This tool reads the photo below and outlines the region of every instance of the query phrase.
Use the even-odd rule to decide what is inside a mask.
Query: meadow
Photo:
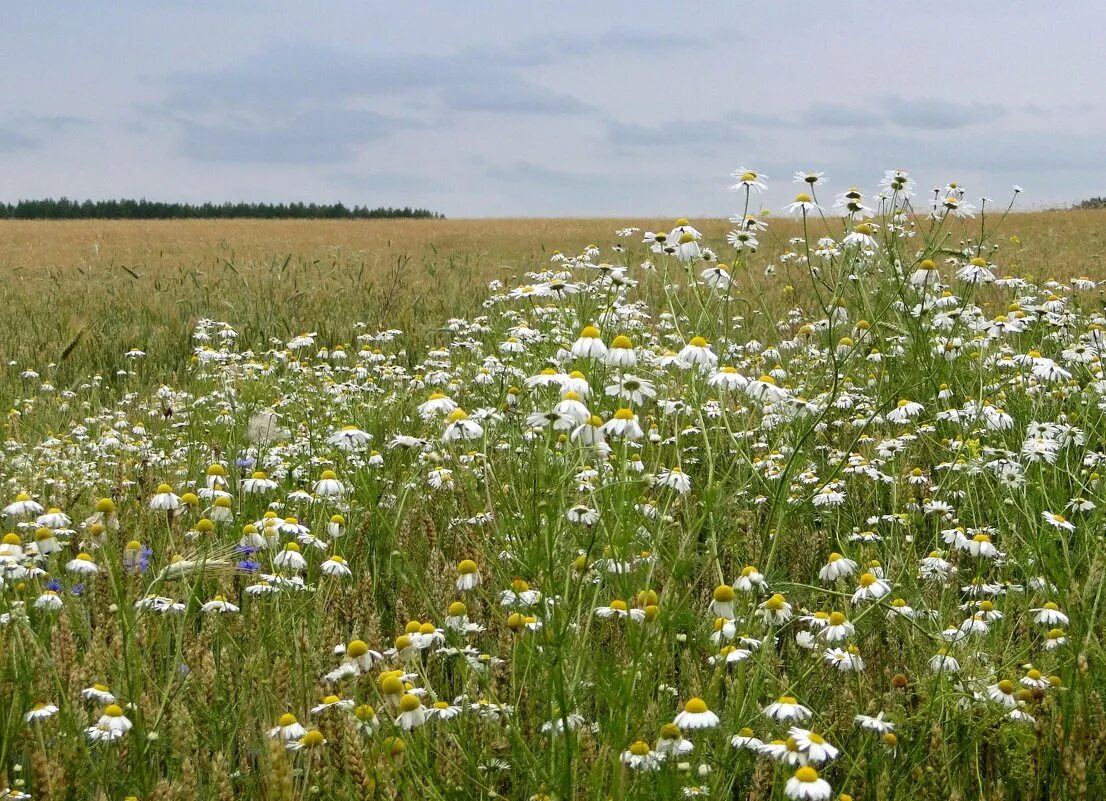
[[[673,799],[1094,799],[1106,796],[1103,622],[1106,414],[1103,211],[1005,213],[1007,199],[982,214],[956,185],[919,196],[909,175],[889,172],[880,190],[838,199],[814,177],[785,215],[753,216],[760,177],[738,170],[733,220],[81,221],[0,223],[0,301],[7,312],[0,389],[6,429],[0,466],[0,799]]]

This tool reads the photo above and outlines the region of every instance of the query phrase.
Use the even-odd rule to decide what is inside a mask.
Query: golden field
[[[672,219],[535,219],[308,221],[302,220],[0,221],[0,302],[14,313],[18,334],[6,344],[5,360],[39,370],[80,348],[83,362],[106,374],[134,366],[122,356],[131,347],[149,352],[144,369],[184,364],[191,345],[187,335],[196,319],[208,317],[232,322],[244,335],[286,338],[302,330],[318,331],[323,342],[338,344],[357,320],[372,328],[400,328],[412,333],[417,344],[450,317],[474,313],[487,280],[511,281],[525,271],[543,269],[555,251],[576,252],[592,242],[607,251],[614,242],[625,243],[632,264],[645,258],[639,235],[619,240],[613,232],[626,227],[669,229]],[[1083,274],[1102,279],[1106,211],[1051,211],[1009,215],[998,232],[997,263],[1020,274],[1066,280]],[[762,256],[771,257],[789,237],[803,234],[798,221],[780,218],[762,238]],[[724,234],[731,226],[725,219],[693,220],[727,262]]]

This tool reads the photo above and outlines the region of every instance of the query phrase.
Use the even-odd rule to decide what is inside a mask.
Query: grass
[[[567,798],[780,797],[804,790],[860,798],[1096,798],[1105,793],[1106,713],[1103,709],[1103,486],[1102,293],[1074,278],[1106,279],[1098,240],[1106,211],[1015,214],[1001,221],[879,218],[875,248],[826,249],[817,240],[856,229],[840,220],[773,220],[757,254],[733,252],[722,220],[697,225],[732,273],[732,285],[712,288],[701,273],[712,264],[653,252],[619,227],[670,230],[672,221],[575,220],[316,222],[0,223],[0,298],[10,313],[0,400],[10,410],[1,475],[8,526],[0,635],[0,780],[37,798]],[[564,350],[629,336],[638,364],[566,357]],[[816,732],[840,751],[810,774],[796,769],[815,754],[787,734],[791,724]],[[956,275],[976,257],[1021,284],[974,283]],[[910,280],[928,257],[951,294],[916,314],[939,297]],[[811,711],[802,721],[773,719],[767,704],[790,695]],[[658,758],[676,721],[693,751]],[[820,633],[834,611],[852,626],[837,642]],[[730,744],[745,729],[771,746],[760,752]],[[560,424],[576,399],[599,419]],[[895,730],[873,732],[855,719],[882,713]],[[133,726],[115,742],[94,742],[120,719]],[[119,710],[85,692],[97,683],[111,689]],[[289,714],[309,732],[274,738]],[[415,723],[437,702],[456,717]],[[37,723],[23,717],[41,703],[58,708]],[[57,514],[20,508],[21,491]],[[1048,602],[1069,622],[1040,622]],[[60,550],[35,556],[33,545],[57,539]],[[564,382],[578,368],[591,389]]]

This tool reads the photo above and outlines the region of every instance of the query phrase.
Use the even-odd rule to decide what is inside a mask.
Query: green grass
[[[1066,260],[1041,257],[1070,247],[1056,231],[1077,218],[1010,217],[1002,225],[907,215],[903,230],[881,215],[874,249],[818,254],[818,239],[855,229],[841,220],[772,223],[757,254],[730,250],[718,222],[702,228],[734,279],[729,289],[710,289],[699,275],[709,264],[649,252],[640,239],[568,224],[566,254],[599,241],[599,255],[552,262],[548,228],[529,249],[489,223],[500,244],[443,250],[412,237],[361,269],[363,254],[283,256],[166,261],[27,268],[10,254],[4,302],[20,314],[0,397],[12,409],[0,472],[9,504],[21,491],[73,518],[58,554],[10,562],[0,605],[0,765],[6,782],[39,798],[567,798],[782,797],[797,768],[729,743],[746,726],[763,741],[786,738],[788,726],[762,714],[780,696],[792,696],[812,711],[806,725],[840,750],[818,773],[838,793],[858,798],[1096,798],[1105,793],[1102,653],[1104,423],[1101,362],[1076,360],[1074,345],[1096,346],[1103,319],[1098,290],[1071,284],[1096,258],[1088,248]],[[640,440],[608,435],[609,451],[532,418],[562,401],[560,387],[527,381],[553,365],[583,372],[591,391],[579,399],[604,424],[628,408],[642,429]],[[651,745],[694,697],[720,718],[716,727],[683,731],[695,749],[643,773],[622,760],[637,740]],[[422,699],[459,705],[459,715],[403,731],[385,678],[396,667]],[[715,593],[734,584],[735,633],[761,642],[734,666],[717,665]],[[80,694],[96,682],[110,687],[134,727],[115,743],[91,743],[86,733],[104,710]],[[607,345],[630,336],[640,363],[626,368],[591,359],[557,360],[591,324]],[[287,528],[256,554],[233,554],[245,528],[269,513],[305,524],[323,547]],[[713,385],[718,370],[670,363],[697,336],[756,391]],[[994,610],[987,631],[948,646],[961,671],[934,672],[945,629]],[[910,280],[923,259],[934,259],[953,300],[914,315],[925,293]],[[842,612],[856,629],[844,641],[803,647],[814,613]],[[385,657],[362,674],[324,681],[344,659],[334,648],[359,640]],[[468,440],[442,440],[466,418],[418,412],[434,391],[452,398],[482,429]],[[973,285],[954,276],[978,254],[996,273],[1035,276],[1020,286]],[[945,540],[958,527],[988,533],[1003,558],[979,558]],[[213,463],[224,467],[231,519],[222,522],[201,492]],[[285,713],[322,734],[289,751],[268,735]],[[656,396],[630,400],[605,393],[626,372],[654,383]],[[251,594],[262,582],[244,559],[277,576],[301,575],[306,588]],[[876,601],[852,600],[865,571],[890,581],[891,592]],[[577,291],[560,298],[510,291],[555,280],[562,270]],[[857,562],[854,574],[825,583],[818,574],[833,552]],[[821,654],[854,645],[864,669],[839,672]],[[340,450],[329,438],[351,424],[372,438],[362,449]],[[918,575],[935,549],[958,571],[946,580]],[[340,497],[307,500],[325,469],[345,486]],[[445,626],[457,600],[482,631],[463,635]],[[853,722],[881,712],[895,724],[894,741]],[[1024,331],[989,336],[985,323],[1000,315],[1024,320]],[[165,483],[186,500],[175,513],[150,508]],[[135,609],[150,594],[183,605],[178,615]],[[978,403],[1006,411],[1008,429],[970,417]],[[36,541],[34,516],[7,520],[24,547]],[[501,600],[523,582],[543,595],[530,607]],[[268,442],[250,434],[270,410],[283,432]],[[1020,721],[987,690],[1010,680]],[[1047,601],[1071,619],[1064,627],[1033,622]],[[457,564],[474,560],[481,583],[459,591]],[[307,566],[298,573],[276,558],[298,540]],[[49,720],[27,725],[22,716],[41,701],[60,708]],[[309,711],[332,692],[360,710]],[[52,579],[63,603],[57,612],[35,607]],[[244,482],[263,469],[277,487],[254,495]],[[762,610],[788,602],[794,618],[769,625]],[[767,582],[746,592],[737,580],[753,564]],[[68,564],[88,552],[99,573],[81,577]],[[323,561],[341,554],[352,576],[326,575]],[[202,611],[218,595],[240,608],[234,615]],[[901,399],[923,404],[917,416],[895,422]],[[690,490],[661,481],[675,467],[690,479]],[[1049,460],[1030,457],[1039,422]],[[445,639],[418,650],[419,624]],[[1074,532],[1046,523],[1045,511],[1067,515]],[[599,513],[593,525],[573,521],[575,506]],[[1020,683],[1034,669],[1052,684],[1036,689]],[[888,615],[898,598],[918,613],[912,618]],[[375,733],[361,731],[367,704],[377,712]],[[602,617],[616,600],[637,617]],[[1040,378],[1049,358],[1071,375]],[[344,516],[342,536],[327,534],[334,513]],[[821,504],[825,489],[844,493],[840,505]],[[626,268],[613,284],[600,262]],[[393,446],[398,434],[418,439],[415,447]],[[115,510],[94,518],[101,497]],[[1022,479],[1003,481],[1007,461]]]

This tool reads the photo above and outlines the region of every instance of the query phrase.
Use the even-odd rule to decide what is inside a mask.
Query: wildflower
[[[789,779],[785,787],[785,793],[788,798],[804,801],[825,801],[831,797],[832,788],[825,780],[820,778],[816,769],[809,766],[798,767],[792,778]]]
[[[614,338],[608,351],[605,360],[608,365],[616,367],[633,367],[637,362],[637,357],[631,339],[624,335],[619,335]]]
[[[379,726],[379,720],[373,707],[367,704],[361,704],[353,711],[357,726],[362,733],[369,735],[373,734]]]
[[[458,408],[453,410],[448,416],[448,422],[442,436],[442,441],[447,443],[451,442],[478,439],[484,436],[484,429],[480,424],[470,419],[464,411]]]
[[[1068,639],[1066,634],[1061,628],[1054,628],[1049,631],[1044,647],[1048,651],[1055,650],[1067,643]]]
[[[855,630],[853,624],[847,620],[844,614],[835,611],[829,615],[828,625],[819,632],[819,636],[831,643],[846,639],[854,634]]]
[[[1016,686],[1012,681],[1003,679],[985,688],[989,699],[1006,707],[1011,709],[1017,706]]]
[[[327,439],[327,443],[332,446],[344,451],[355,451],[367,445],[371,440],[371,436],[354,425],[347,425],[331,434]]]
[[[854,719],[856,723],[865,729],[874,731],[880,734],[885,734],[894,731],[895,726],[893,722],[884,719],[884,712],[880,711],[875,717],[863,714],[856,715]]]
[[[947,647],[938,650],[940,651],[929,660],[929,666],[932,671],[936,673],[948,672],[953,673],[959,672],[960,668],[960,663],[951,654]]]
[[[1067,615],[1062,612],[1057,604],[1051,601],[1046,603],[1041,607],[1028,610],[1034,614],[1034,622],[1052,627],[1055,626],[1065,626],[1069,624],[1069,619]]]
[[[754,191],[758,194],[767,187],[762,180],[768,176],[749,170],[743,167],[739,167],[730,175],[737,180],[736,184],[730,186],[730,191],[737,191],[743,189],[747,191]]]
[[[202,605],[201,610],[205,613],[213,613],[230,614],[239,612],[239,607],[230,602],[221,594],[217,594],[212,600]]]
[[[804,193],[797,194],[793,202],[784,207],[784,212],[790,214],[799,213],[803,216],[821,211],[821,207],[814,202],[810,194]]]
[[[622,408],[617,411],[613,417],[602,426],[602,430],[606,435],[622,437],[631,441],[641,439],[643,432],[638,422],[637,415],[630,408]]]
[[[121,707],[114,703],[105,707],[101,716],[95,725],[86,728],[86,735],[91,742],[112,742],[121,738],[134,727],[132,722],[125,716]]]
[[[406,693],[401,698],[399,704],[399,713],[396,722],[405,732],[424,725],[428,718],[427,710],[422,706],[421,700],[416,694]]]
[[[91,555],[83,551],[66,564],[66,569],[71,572],[82,575],[93,575],[98,573],[99,569],[92,559]]]
[[[712,352],[706,339],[700,336],[695,336],[689,342],[679,353],[678,357],[679,361],[688,366],[713,367],[718,361],[718,357]]]
[[[823,654],[823,659],[827,665],[834,667],[842,672],[852,672],[864,670],[864,662],[856,645],[850,645],[847,649],[835,648],[826,650]]]
[[[752,592],[766,585],[766,581],[764,577],[754,565],[746,565],[742,570],[734,585],[734,589],[744,592]]]
[[[743,727],[736,736],[735,734],[731,739],[731,746],[735,748],[741,748],[757,752],[764,745],[763,741],[756,737],[752,729],[747,727]]]
[[[838,749],[830,744],[820,734],[798,727],[791,727],[788,732],[789,737],[794,740],[798,748],[811,763],[817,765],[836,758],[838,754]]]
[[[262,471],[254,471],[250,478],[243,481],[241,487],[242,492],[248,494],[263,494],[274,491],[277,486],[276,482],[268,478],[267,474]]]
[[[667,487],[674,490],[679,494],[685,494],[689,492],[691,488],[691,479],[682,471],[680,467],[669,468],[663,468],[657,475],[654,482],[659,486]]]
[[[776,593],[759,605],[756,614],[768,625],[782,625],[788,622],[792,616],[792,605],[786,601],[783,595]]]
[[[629,746],[621,755],[621,762],[633,770],[644,772],[651,772],[659,769],[664,759],[664,754],[653,751],[645,741],[639,740]]]
[[[169,484],[162,483],[158,486],[155,494],[150,498],[149,505],[151,509],[157,510],[174,511],[180,508],[181,504],[181,497],[173,493],[172,488]]]
[[[59,708],[55,705],[49,703],[39,702],[34,705],[24,716],[24,721],[29,724],[42,722],[57,714]]]
[[[688,701],[682,712],[677,715],[674,721],[675,725],[683,729],[695,730],[697,729],[712,728],[720,723],[717,715],[709,710],[705,702],[701,698],[695,697]]]
[[[782,696],[776,701],[766,706],[762,711],[764,715],[776,721],[785,722],[789,720],[803,721],[809,719],[813,714],[811,710],[798,702],[794,696]]]
[[[320,570],[324,575],[343,578],[352,576],[352,572],[348,565],[346,560],[340,555],[334,554],[320,564]]]
[[[15,518],[35,516],[42,513],[44,509],[40,504],[33,500],[29,494],[24,492],[20,492],[15,497],[14,501],[3,508],[4,515]]]
[[[294,542],[290,542],[286,544],[284,549],[277,554],[273,561],[277,567],[286,569],[293,572],[300,572],[306,569],[307,564],[305,559],[300,552],[300,547],[298,543]]]
[[[819,574],[820,580],[827,583],[831,583],[842,577],[846,577],[852,575],[857,569],[857,562],[847,558],[836,552],[832,552],[829,556],[825,565],[820,569]]]
[[[872,572],[866,572],[860,575],[858,582],[858,589],[853,593],[852,600],[854,604],[866,600],[877,600],[887,595],[891,590],[891,585],[887,580],[876,577]]]
[[[93,684],[93,685],[81,691],[81,697],[86,700],[89,700],[102,705],[106,705],[115,703],[116,699],[107,686],[102,684]]]
[[[345,491],[343,484],[338,480],[337,475],[333,470],[324,470],[321,474],[319,480],[313,485],[313,491],[316,496],[327,498],[332,498],[341,497]]]
[[[1041,514],[1045,521],[1056,528],[1064,531],[1071,532],[1075,530],[1075,526],[1066,519],[1063,515],[1046,511]]]
[[[455,584],[457,590],[462,592],[471,590],[478,586],[481,580],[476,562],[470,559],[464,559],[459,562],[456,567],[457,577]]]
[[[712,610],[715,616],[728,619],[733,619],[734,615],[734,603],[736,596],[734,589],[729,585],[722,584],[716,587],[713,593]]]
[[[342,699],[336,695],[329,695],[322,699],[320,703],[311,709],[312,714],[317,715],[322,713],[331,709],[344,710],[352,710],[354,707],[354,701],[347,699]]]

